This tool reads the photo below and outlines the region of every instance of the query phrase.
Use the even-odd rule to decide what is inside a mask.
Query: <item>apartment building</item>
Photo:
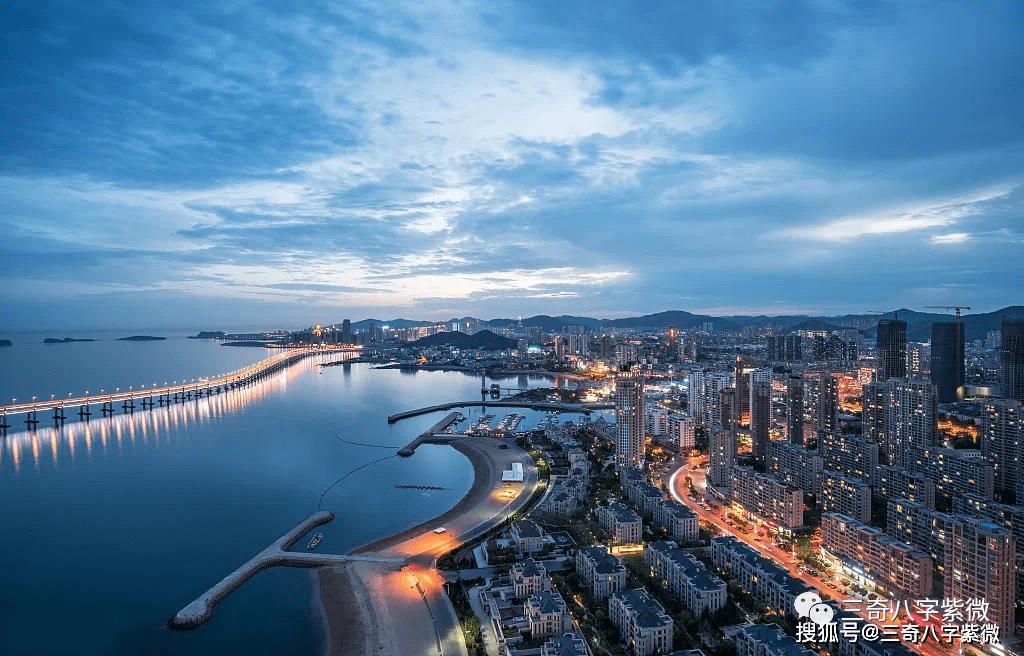
[[[736,649],[736,656],[817,656],[817,652],[810,650],[790,636],[779,626],[775,624],[756,624],[743,627],[734,637]]]
[[[909,447],[910,463],[908,469],[913,472],[923,474],[935,482],[937,495],[941,494],[947,497],[970,493],[993,499],[994,489],[994,470],[992,465],[982,457],[981,451],[932,447]]]
[[[935,509],[936,483],[923,474],[910,472],[901,468],[885,465],[879,465],[876,470],[875,480],[872,488],[874,499],[886,503],[891,499],[902,498],[922,503],[929,508]]]
[[[823,512],[835,512],[847,515],[867,524],[871,521],[871,488],[860,478],[845,476],[839,472],[830,470],[824,470],[822,478],[822,492],[819,498],[819,505]]]
[[[792,603],[799,595],[813,589],[799,579],[791,576],[786,569],[779,564],[760,555],[760,553],[734,536],[723,536],[712,539],[711,553],[714,566],[726,576],[734,579],[757,599],[776,611],[796,615]]]
[[[949,599],[983,599],[988,603],[988,620],[999,626],[1003,635],[1011,635],[1015,629],[1016,565],[1016,542],[1010,531],[993,523],[957,515],[952,523],[949,538],[946,545],[946,567],[944,579],[944,598]]]
[[[698,617],[706,610],[714,612],[722,608],[726,604],[727,585],[724,581],[707,570],[703,564],[690,552],[679,548],[674,541],[657,541],[650,544],[644,552],[644,560],[653,573],[664,583],[665,587],[678,597],[684,607]]]
[[[649,517],[653,515],[654,509],[657,503],[665,500],[666,496],[663,490],[657,486],[646,481],[642,481],[631,485],[628,491],[627,495],[631,502],[641,509],[645,517]]]
[[[732,471],[733,486],[732,491],[733,499],[745,508],[747,512],[756,515],[766,521],[774,522],[782,529],[793,529],[803,525],[803,490],[760,473],[747,466],[735,466]]]
[[[576,555],[576,570],[584,584],[591,592],[595,598],[602,599],[607,598],[610,594],[624,589],[627,575],[625,568],[618,559],[611,555],[605,547],[601,546],[580,548]]]
[[[564,601],[557,590],[547,589],[529,596],[524,604],[524,615],[528,624],[528,630],[533,638],[564,634],[573,630],[572,617],[568,610]]]
[[[513,523],[511,529],[512,540],[518,554],[530,554],[542,551],[544,548],[544,532],[533,520],[521,520]]]
[[[774,440],[768,442],[766,450],[766,472],[776,480],[802,489],[805,494],[819,494],[821,485],[821,474],[823,470],[823,459],[816,450],[808,450],[801,446],[787,441]]]
[[[878,590],[885,595],[892,595],[899,599],[915,599],[928,597],[932,591],[933,560],[928,554],[914,546],[889,538],[880,530],[866,525],[847,515],[836,513],[823,513],[821,528],[822,534],[821,551],[824,556],[865,587]]]
[[[1018,553],[1024,553],[1024,506],[998,503],[980,496],[971,494],[965,494],[953,498],[953,513],[980,518],[1010,530],[1016,540]]]
[[[654,506],[654,523],[667,529],[675,542],[684,544],[697,541],[699,537],[699,516],[683,504],[673,499],[665,499]]]
[[[631,656],[650,656],[653,652],[668,653],[672,648],[674,622],[660,604],[645,588],[618,591],[609,596],[609,618],[618,629]]]
[[[551,584],[544,565],[531,559],[527,559],[513,564],[509,572],[510,582],[516,597],[524,597],[550,589]]]
[[[636,544],[642,542],[642,518],[624,504],[616,503],[598,507],[595,512],[602,530],[621,544]]]
[[[825,431],[819,438],[819,450],[823,463],[823,468],[839,472],[847,476],[852,476],[862,478],[870,485],[874,485],[873,477],[875,470],[879,463],[879,450],[878,443],[871,438],[852,435],[846,435],[832,431]]]

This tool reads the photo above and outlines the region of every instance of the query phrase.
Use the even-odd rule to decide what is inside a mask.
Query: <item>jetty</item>
[[[287,533],[215,585],[168,620],[167,627],[173,630],[189,630],[197,628],[211,619],[215,607],[247,581],[261,571],[277,566],[311,568],[341,564],[357,561],[365,561],[401,564],[407,563],[405,558],[389,558],[349,555],[318,554],[287,551],[312,529],[333,521],[335,516],[332,512],[320,511],[308,517]]]
[[[487,401],[476,400],[453,402],[420,408],[393,414],[388,417],[388,423],[394,423],[404,419],[430,413],[464,407],[471,407],[475,406],[525,408],[538,410],[542,410],[589,414],[593,411],[613,409],[615,404],[609,403],[568,403],[549,401],[510,400],[495,400]]]
[[[447,434],[442,432],[462,419],[461,413],[453,412],[429,428],[407,445],[397,452],[399,456],[406,457],[412,456],[419,445],[426,443],[445,444],[460,436],[453,434]],[[389,418],[389,423],[393,423],[390,417]]]

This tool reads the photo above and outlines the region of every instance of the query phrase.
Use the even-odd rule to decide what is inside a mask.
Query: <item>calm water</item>
[[[219,606],[211,623],[185,634],[156,630],[167,618],[315,510],[325,487],[355,467],[394,454],[394,450],[351,445],[337,439],[393,447],[406,443],[442,415],[426,415],[388,426],[387,414],[447,400],[479,398],[480,379],[457,373],[375,370],[364,364],[320,368],[310,359],[253,388],[170,408],[71,424],[58,431],[41,423],[36,433],[10,432],[0,446],[0,653],[151,654],[315,654],[323,651],[324,634],[309,572],[280,568],[259,574]],[[156,380],[200,377],[235,369],[267,356],[263,349],[233,348],[180,337],[162,342],[101,342],[54,345],[16,341],[15,347],[0,349],[0,399],[45,397],[61,389],[77,393]],[[322,552],[339,552],[412,526],[453,506],[471,486],[473,470],[464,456],[445,446],[425,446],[410,459],[390,458],[353,474],[324,497],[323,507],[339,517],[323,531]],[[431,493],[394,489],[396,483],[439,485],[450,489]],[[518,378],[502,383],[527,386],[550,385],[550,380]],[[528,413],[527,425],[535,424],[541,413]]]

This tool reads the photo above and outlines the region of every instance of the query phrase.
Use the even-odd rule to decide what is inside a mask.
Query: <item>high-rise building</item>
[[[887,381],[887,394],[885,428],[882,445],[886,464],[910,470],[910,446],[926,447],[935,445],[938,431],[938,413],[935,386],[929,381],[917,379],[892,378]]]
[[[723,423],[721,408],[721,390],[730,386],[732,376],[723,372],[706,372],[702,370],[696,369],[689,373],[689,405],[690,415],[694,417],[701,426],[708,427]]]
[[[1024,401],[1024,319],[1009,319],[1004,316],[1002,320],[1001,335],[999,381],[1002,397],[1019,401]]]
[[[802,376],[798,374],[791,374],[787,380],[787,429],[789,441],[794,444],[804,446],[804,419],[805,415],[804,400],[804,381]]]
[[[720,390],[721,420],[721,425],[725,428],[731,430],[734,434],[738,430],[740,414],[738,400],[738,390],[732,387],[728,387]]]
[[[938,403],[949,403],[963,400],[965,380],[965,336],[964,325],[959,322],[937,322],[932,325],[931,356],[931,380],[936,386]]]
[[[830,374],[819,374],[805,378],[805,442],[811,438],[818,438],[824,432],[838,429],[839,387],[837,378]]]
[[[993,465],[995,490],[1003,492],[1016,492],[1017,482],[1022,478],[1018,473],[1022,458],[1021,450],[1024,442],[1024,417],[1022,417],[1022,405],[1020,401],[1004,399],[995,399],[984,402],[984,429],[981,435],[981,450],[984,457]],[[1024,500],[1017,499],[1018,503]]]
[[[765,464],[767,473],[781,482],[798,487],[808,494],[818,494],[821,489],[821,479],[823,468],[823,461],[817,450],[808,450],[785,441],[775,440],[767,444]]]
[[[354,343],[350,319],[344,319],[342,323],[342,339],[344,344],[352,344]]]
[[[885,433],[885,427],[887,395],[887,382],[871,382],[863,385],[862,390],[862,433],[864,437],[869,438],[880,444],[883,440]]]
[[[609,335],[602,335],[600,338],[600,345],[599,354],[602,359],[606,359],[612,357],[614,354],[614,348],[613,341]]]
[[[752,454],[757,461],[764,462],[767,446],[770,439],[771,417],[772,406],[771,402],[772,386],[769,381],[758,380],[752,383],[751,389],[750,420],[750,427],[752,442]]]
[[[988,606],[988,621],[1000,627],[1002,635],[1013,635],[1015,624],[1016,561],[1015,552],[1015,539],[1008,530],[993,523],[955,514],[946,545],[944,588],[944,599],[984,599]]]
[[[824,468],[837,471],[844,475],[863,478],[869,484],[874,484],[873,478],[878,464],[879,452],[877,443],[871,438],[853,435],[847,435],[836,432],[828,431],[822,433],[818,443],[818,450],[822,458]]]
[[[707,483],[714,487],[729,487],[731,483],[731,473],[736,460],[737,447],[735,435],[730,431],[720,426],[714,426],[711,430],[709,441],[710,452],[709,457],[709,467],[707,477]]]
[[[885,381],[894,377],[907,377],[907,367],[906,322],[895,319],[882,319],[878,321],[877,332],[877,343],[876,380]]]
[[[646,416],[645,399],[643,379],[637,376],[621,375],[616,379],[615,403],[617,436],[616,445],[616,467],[620,469],[625,467],[643,468],[645,460],[645,430]]]

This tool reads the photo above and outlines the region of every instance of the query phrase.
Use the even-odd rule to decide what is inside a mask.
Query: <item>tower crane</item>
[[[954,309],[956,314],[956,321],[959,325],[961,317],[961,309],[971,310],[971,306],[924,306],[925,308],[930,309]]]

